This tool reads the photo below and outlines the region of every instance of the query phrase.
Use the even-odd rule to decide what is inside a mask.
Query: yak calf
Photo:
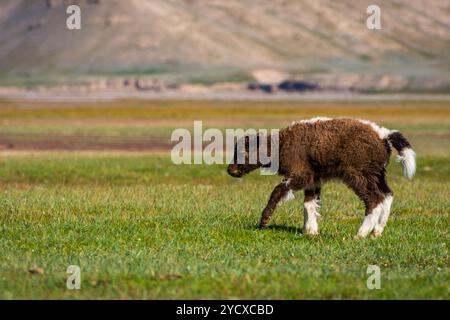
[[[278,174],[284,176],[282,182],[275,187],[266,206],[263,211],[259,228],[266,228],[271,217],[278,203],[283,200],[293,199],[293,192],[304,189],[304,222],[303,233],[314,235],[319,233],[317,220],[320,196],[321,184],[332,179],[340,179],[358,195],[365,205],[365,218],[357,233],[357,238],[363,238],[370,234],[376,237],[381,235],[387,223],[393,198],[393,193],[386,181],[386,169],[391,153],[391,146],[395,148],[399,154],[398,159],[403,168],[404,175],[411,180],[416,170],[415,154],[408,140],[399,132],[381,127],[372,122],[364,120],[348,119],[315,118],[297,122],[279,131],[279,165]],[[258,159],[256,163],[249,163],[250,152],[258,152],[259,144],[255,150],[250,150],[248,140],[244,147],[245,159],[243,164],[236,162],[238,149],[235,144],[234,160],[228,167],[228,173],[234,177],[240,177],[260,167],[268,167],[269,165],[261,165]]]

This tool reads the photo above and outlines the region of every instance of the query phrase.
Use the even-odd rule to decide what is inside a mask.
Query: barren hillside
[[[0,0],[0,72],[2,76],[26,74],[91,74],[128,73],[151,74],[180,74],[198,77],[244,77],[259,69],[271,69],[287,71],[292,74],[319,73],[393,74],[410,76],[421,75],[445,75],[450,73],[450,0],[406,0],[378,1],[382,11],[382,30],[371,31],[366,28],[366,7],[374,1],[335,0],[243,0],[127,0],[93,0],[75,1],[82,7],[82,30],[70,31],[66,28],[66,6],[74,1],[56,0]]]

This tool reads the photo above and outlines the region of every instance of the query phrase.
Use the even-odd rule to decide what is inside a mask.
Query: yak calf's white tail
[[[392,145],[399,153],[398,157],[398,161],[401,165],[403,169],[403,173],[406,178],[411,179],[414,175],[416,171],[416,155],[407,139],[398,131],[392,131],[387,137],[388,140]]]
[[[403,169],[403,174],[406,178],[411,179],[412,179],[416,171],[416,155],[414,151],[410,148],[406,148],[400,151],[399,150],[399,154],[397,160],[401,165]]]

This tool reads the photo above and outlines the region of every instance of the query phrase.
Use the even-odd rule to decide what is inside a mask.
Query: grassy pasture
[[[450,188],[450,102],[444,102],[243,102],[207,101],[137,101],[130,100],[93,104],[64,104],[22,101],[0,101],[0,142],[36,139],[94,139],[103,143],[122,141],[129,144],[147,139],[164,140],[168,147],[156,152],[130,152],[113,148],[108,152],[69,150],[31,150],[0,147],[0,299],[30,298],[34,299],[51,298],[188,298],[248,298],[275,299],[348,298],[380,299],[393,298],[424,298],[449,299],[449,269],[448,264]],[[392,157],[388,180],[395,194],[391,218],[381,239],[352,240],[363,218],[363,207],[354,194],[340,183],[329,183],[323,190],[319,237],[303,236],[300,231],[303,218],[301,192],[294,201],[281,205],[274,215],[270,229],[262,231],[256,229],[260,214],[274,185],[279,181],[279,177],[261,176],[256,172],[241,180],[227,176],[224,165],[173,165],[169,158],[171,130],[180,127],[192,128],[193,120],[205,120],[204,128],[262,127],[268,128],[285,126],[295,119],[317,116],[350,116],[374,120],[388,127],[402,130],[411,141],[418,154],[418,174],[411,183],[403,178],[399,167]],[[82,288],[78,291],[65,289],[66,268],[73,264],[81,266]],[[366,269],[373,263],[381,268],[381,290],[371,290],[366,287]],[[43,274],[32,274],[26,271],[34,266],[42,268]]]

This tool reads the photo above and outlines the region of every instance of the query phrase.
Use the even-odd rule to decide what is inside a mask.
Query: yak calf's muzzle
[[[228,167],[227,171],[230,176],[240,178],[238,177],[242,177],[244,174],[244,172],[239,169],[237,165],[231,164]]]

